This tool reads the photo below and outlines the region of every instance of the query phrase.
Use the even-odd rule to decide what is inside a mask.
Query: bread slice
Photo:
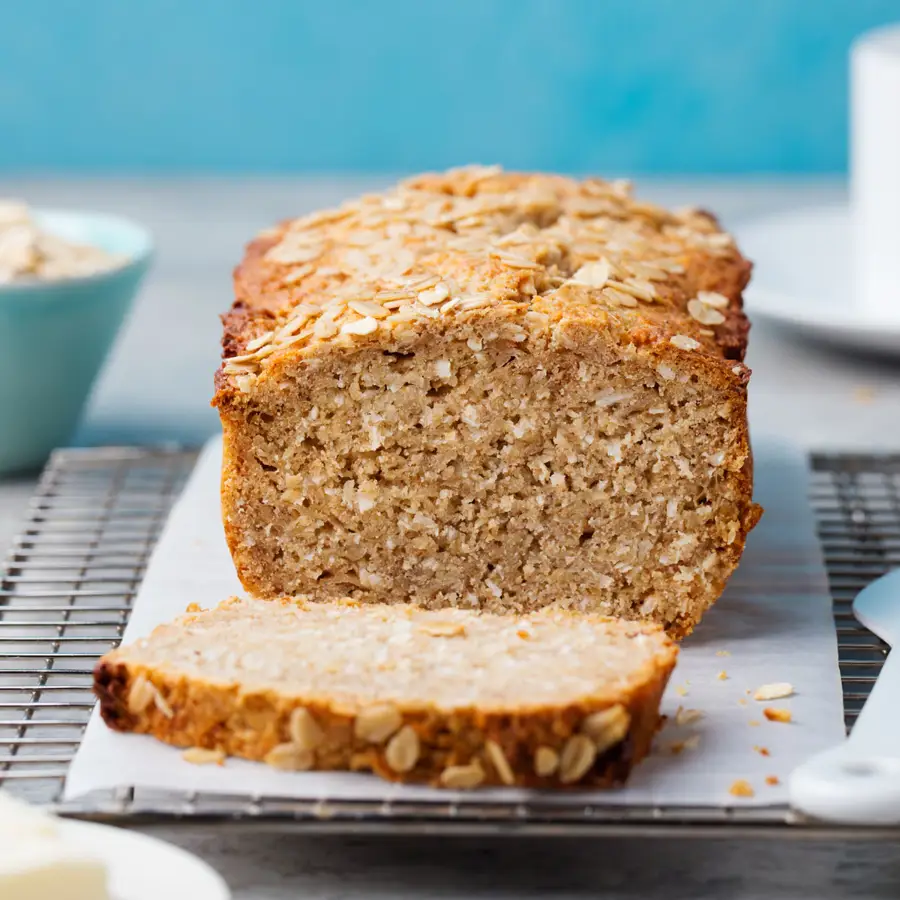
[[[302,597],[270,601],[232,598],[209,612],[193,608],[186,616],[156,629],[150,637],[105,655],[95,668],[95,689],[104,721],[115,730],[150,734],[167,743],[264,761],[277,768],[373,771],[384,778],[454,788],[512,784],[542,787],[606,787],[620,783],[647,753],[658,724],[660,698],[676,660],[677,649],[658,626],[551,610],[523,616],[483,614],[466,610],[427,611],[408,605],[360,604],[354,601],[309,602]],[[188,758],[210,757],[195,749]]]
[[[223,512],[227,537],[242,584],[255,596],[296,594],[484,609],[494,612],[527,612],[547,606],[656,620],[677,637],[688,633],[719,594],[739,561],[747,532],[756,521],[746,409],[749,370],[743,364],[748,326],[740,297],[751,267],[710,215],[696,210],[672,212],[634,198],[624,183],[469,169],[411,179],[394,189],[284,224],[256,238],[236,274],[236,302],[225,320],[224,353],[215,399],[224,428]]]

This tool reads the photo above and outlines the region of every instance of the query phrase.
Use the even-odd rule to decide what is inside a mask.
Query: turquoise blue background
[[[825,173],[846,168],[846,58],[851,40],[864,29],[900,19],[899,0],[377,0],[0,0],[0,172],[226,172],[315,171],[392,172],[478,161],[514,166],[614,173]]]

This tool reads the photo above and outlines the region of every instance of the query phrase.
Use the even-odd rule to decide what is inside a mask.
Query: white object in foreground
[[[735,230],[744,252],[754,263],[754,278],[745,295],[750,319],[763,317],[783,325],[800,335],[842,346],[900,356],[900,215],[900,68],[900,25],[867,33],[854,44],[851,62],[851,203],[847,205],[817,206],[768,215]]]
[[[207,865],[182,849],[136,832],[93,823],[55,818],[36,808],[25,805],[0,792],[0,899],[9,900],[154,900],[189,898],[193,900],[229,900],[230,894],[222,878]]]
[[[900,217],[896,214],[900,203],[900,44],[900,26],[891,26],[866,34],[855,43],[852,53],[851,73],[851,189],[854,212],[854,251],[858,298],[863,306],[875,314],[900,322],[900,255],[896,252],[900,241]]]
[[[101,860],[65,838],[56,819],[38,809],[15,800],[7,794],[0,792],[0,897],[16,900],[57,900],[61,897],[71,900],[104,900],[108,899],[106,867]]]
[[[791,778],[790,791],[791,803],[797,809],[815,817],[841,823],[864,825],[900,825],[900,718],[897,713],[900,696],[900,570],[896,570],[871,584],[860,593],[854,604],[854,613],[864,625],[896,649],[890,654],[846,743],[814,757],[796,769]]]

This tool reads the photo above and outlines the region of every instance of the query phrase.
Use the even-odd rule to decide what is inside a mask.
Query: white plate
[[[193,900],[229,900],[230,893],[223,879],[205,863],[180,848],[136,832],[93,823],[62,819],[59,823],[60,831],[68,843],[80,847],[106,864],[109,874],[109,891],[114,900],[177,900],[184,897]]]
[[[754,262],[753,280],[745,295],[749,316],[771,321],[806,337],[853,349],[900,356],[900,316],[893,320],[862,310],[853,296],[850,213],[848,206],[822,206],[786,212],[749,222],[735,230],[743,253]]]

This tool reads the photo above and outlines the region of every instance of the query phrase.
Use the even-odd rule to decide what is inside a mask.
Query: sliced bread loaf
[[[474,168],[418,177],[389,190],[284,224],[256,238],[236,272],[234,308],[225,316],[224,355],[215,398],[224,429],[222,504],[226,535],[241,582],[249,593],[270,599],[295,594],[517,613],[551,606],[660,622],[673,637],[686,636],[721,593],[761,512],[752,502],[752,468],[747,425],[747,329],[740,296],[752,268],[709,213],[670,212],[634,198],[624,183]]]
[[[547,610],[523,616],[497,615],[459,609],[430,611],[407,605],[362,604],[345,600],[312,603],[302,598],[268,601],[233,598],[206,612],[194,607],[185,616],[102,658],[95,669],[95,687],[104,721],[115,730],[150,734],[171,744],[260,760],[282,769],[370,770],[385,778],[453,788],[500,785],[605,787],[620,783],[647,752],[658,725],[660,699],[676,659],[677,649],[657,625],[618,621],[600,616]]]

